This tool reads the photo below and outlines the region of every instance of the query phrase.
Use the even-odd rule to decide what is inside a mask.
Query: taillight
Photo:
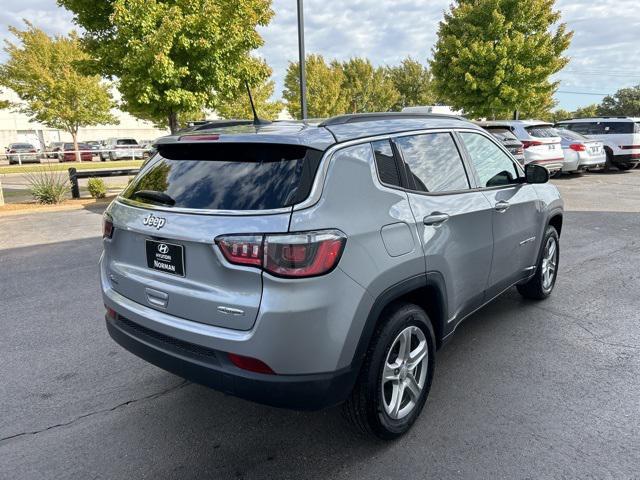
[[[30,153],[36,153],[38,152],[34,149],[29,150]]]
[[[228,357],[234,365],[241,369],[257,373],[270,374],[276,373],[266,364],[260,360],[253,358],[231,353],[228,353]]]
[[[586,151],[586,148],[584,144],[576,143],[569,145],[569,148],[577,152]]]
[[[231,263],[241,265],[262,266],[263,254],[263,235],[248,235],[246,236],[230,236],[218,237],[215,241],[227,260]]]
[[[523,147],[519,147],[516,152],[516,154],[521,155],[524,153],[524,149]]]
[[[346,236],[338,230],[325,230],[319,231],[285,234],[249,235],[234,235],[218,237],[214,240],[229,263],[259,267],[265,271],[276,276],[290,278],[300,278],[318,276],[328,273],[334,269],[340,260],[346,241]]]
[[[265,239],[264,269],[268,272],[280,277],[308,277],[321,275],[329,272],[336,266],[342,253],[346,238],[341,232],[332,230],[285,235],[268,235]]]
[[[112,237],[114,228],[112,218],[106,214],[103,217],[103,238],[107,239],[111,239]]]
[[[17,152],[13,149],[9,150],[9,153],[15,153]]]
[[[524,150],[525,149],[526,149],[533,146],[538,146],[543,145],[543,143],[538,141],[534,141],[522,140]]]

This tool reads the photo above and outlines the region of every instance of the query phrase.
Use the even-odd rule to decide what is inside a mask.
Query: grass
[[[74,162],[56,163],[36,164],[12,165],[0,166],[0,174],[21,173],[33,173],[45,171],[57,171],[66,172],[69,168],[73,167],[79,170],[107,169],[120,168],[136,168],[141,166],[144,160],[125,160],[123,161],[91,162]]]

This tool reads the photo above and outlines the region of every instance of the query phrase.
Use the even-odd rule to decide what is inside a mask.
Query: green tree
[[[573,114],[570,112],[566,110],[562,109],[557,109],[551,113],[551,116],[550,121],[555,122],[553,123],[560,121],[572,118]]]
[[[124,109],[137,117],[163,123],[176,132],[180,112],[191,112],[216,107],[226,92],[236,92],[245,81],[255,85],[267,78],[270,72],[264,63],[251,56],[251,52],[262,45],[263,41],[255,28],[267,25],[272,17],[271,0],[106,0],[98,2],[91,0],[58,0],[59,4],[72,11],[76,22],[85,29],[84,41],[87,48],[97,59],[91,67],[96,68],[103,74],[117,78]]]
[[[312,54],[307,56],[306,61],[308,115],[312,118],[322,118],[345,113],[348,108],[345,96],[341,93],[345,76],[339,63],[335,62],[327,64],[322,56]],[[290,62],[285,76],[283,96],[289,113],[294,117],[301,118],[299,75],[299,62]]]
[[[409,57],[402,61],[400,65],[396,66],[388,67],[388,74],[395,87],[399,94],[399,98],[392,108],[394,110],[400,110],[405,107],[412,106],[419,106],[432,105],[437,102],[433,87],[431,73],[429,69],[416,60]]]
[[[597,110],[600,116],[625,116],[640,117],[640,85],[638,85],[633,87],[620,89],[613,95],[606,96]]]
[[[88,56],[82,49],[74,32],[68,37],[50,37],[26,21],[27,28],[22,31],[14,27],[9,27],[10,32],[18,38],[20,45],[7,41],[4,49],[9,58],[0,68],[0,84],[15,91],[23,102],[14,107],[28,115],[34,120],[50,127],[64,130],[71,134],[75,150],[78,150],[77,141],[78,130],[82,127],[117,122],[109,111],[114,105],[107,86],[98,75],[87,75],[78,70],[77,63],[88,60]],[[80,160],[78,152],[75,159]]]
[[[560,24],[553,30],[560,17],[560,13],[553,10],[554,0],[457,0],[445,14],[444,20],[440,23],[431,68],[435,81],[436,93],[456,109],[462,109],[470,116],[491,118],[509,116],[515,111],[534,112],[543,108],[557,88],[558,82],[550,82],[549,77],[564,67],[569,59],[561,56],[570,44],[572,33],[567,31],[565,24]]]
[[[245,86],[243,85],[231,95],[225,97],[216,107],[216,112],[222,117],[228,119],[252,119],[253,115],[249,98]],[[277,118],[283,108],[283,103],[279,101],[272,101],[271,98],[273,94],[275,86],[275,82],[271,80],[259,83],[259,85],[251,87],[251,92],[257,113],[260,118],[269,119]]]
[[[575,118],[581,118],[596,117],[600,114],[598,113],[600,106],[596,104],[592,104],[584,107],[579,108],[574,111],[572,115]]]
[[[342,94],[345,98],[350,113],[373,112],[380,112],[389,111],[398,101],[400,96],[385,68],[381,67],[375,68],[367,58],[353,58],[341,64],[344,77],[342,88]]]

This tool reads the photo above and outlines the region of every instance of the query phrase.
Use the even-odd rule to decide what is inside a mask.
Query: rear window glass
[[[572,141],[575,140],[581,141],[588,140],[585,136],[579,133],[570,130],[564,129],[559,129],[557,130],[560,136],[564,139]]]
[[[502,141],[510,140],[508,141],[518,140],[511,130],[507,128],[499,127],[501,128],[488,128],[487,130],[495,137]]]
[[[137,141],[134,139],[119,139],[116,141],[116,145],[137,145]]]
[[[528,133],[533,137],[542,138],[558,137],[558,133],[553,127],[544,125],[539,125],[535,126],[531,126],[525,128]]]
[[[599,122],[576,122],[574,123],[565,123],[556,125],[558,128],[567,129],[578,133],[584,135],[597,135],[605,133],[603,127]]]
[[[19,149],[30,149],[35,148],[30,144],[22,143],[18,143],[16,144],[12,144],[12,148]]]
[[[372,144],[374,151],[378,174],[381,182],[390,185],[397,186],[401,186],[400,175],[394,153],[390,143],[387,139],[382,141],[374,142]]]
[[[263,144],[230,144],[173,144],[160,146],[159,153],[140,173],[123,193],[122,197],[143,203],[180,208],[222,210],[264,210],[291,206],[302,201],[308,196],[322,153],[317,150],[295,145]]]

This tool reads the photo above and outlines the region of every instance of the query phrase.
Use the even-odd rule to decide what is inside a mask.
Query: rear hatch
[[[543,163],[562,162],[564,157],[561,145],[561,138],[551,124],[541,124],[537,125],[530,125],[525,128],[530,138],[522,140],[525,153],[528,162],[533,160],[537,163]]]
[[[321,155],[320,151],[297,145],[224,143],[182,144],[176,143],[161,145],[158,153],[142,170],[110,210],[114,226],[113,238],[105,242],[105,259],[113,290],[133,301],[187,320],[233,329],[248,330],[253,326],[260,306],[262,291],[261,269],[251,267],[232,265],[227,262],[214,241],[219,235],[287,232],[293,205],[300,202],[308,195]]]

